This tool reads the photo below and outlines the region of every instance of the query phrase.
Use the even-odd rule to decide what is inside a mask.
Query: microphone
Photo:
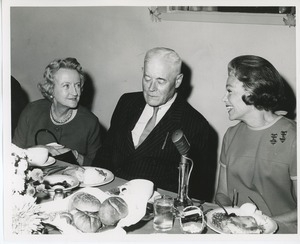
[[[172,141],[175,145],[181,156],[181,161],[178,168],[179,169],[178,192],[178,197],[176,198],[174,203],[176,207],[179,207],[184,206],[182,207],[193,205],[192,201],[188,196],[188,189],[189,181],[192,169],[193,169],[193,160],[187,157],[187,155],[190,149],[190,145],[182,130],[178,129],[172,135]]]
[[[172,141],[175,145],[177,149],[182,156],[186,156],[188,152],[190,149],[190,145],[182,130],[179,129],[175,131],[172,136]]]

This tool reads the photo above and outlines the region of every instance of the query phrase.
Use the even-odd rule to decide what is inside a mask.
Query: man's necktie
[[[138,146],[143,142],[153,129],[155,126],[158,110],[158,107],[153,107],[153,114],[152,116],[147,123],[141,135],[137,146]]]

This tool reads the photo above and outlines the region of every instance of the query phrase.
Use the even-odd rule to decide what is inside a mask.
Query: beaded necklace
[[[51,106],[50,112],[50,116],[53,121],[58,124],[63,124],[69,121],[72,116],[73,112],[73,110],[71,109],[69,110],[65,118],[60,120],[55,119],[54,115],[53,114],[52,108]]]

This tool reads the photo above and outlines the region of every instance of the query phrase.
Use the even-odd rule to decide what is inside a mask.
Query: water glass
[[[173,225],[173,217],[174,201],[172,197],[165,195],[161,195],[156,197],[155,196],[153,208],[154,206],[154,215],[153,226],[155,230],[162,231],[168,231],[172,229]]]

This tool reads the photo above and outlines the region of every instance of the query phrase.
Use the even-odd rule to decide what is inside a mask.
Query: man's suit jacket
[[[152,180],[157,187],[175,192],[178,192],[179,164],[181,157],[171,138],[174,131],[181,129],[185,135],[191,146],[188,156],[194,160],[194,166],[190,179],[189,196],[201,199],[206,199],[211,196],[204,191],[208,183],[207,175],[206,146],[209,134],[209,125],[205,118],[189,104],[178,95],[176,99],[169,109],[153,130],[139,147],[135,149],[133,142],[131,133],[143,110],[146,104],[142,92],[124,94],[120,99],[114,111],[106,138],[99,152],[95,166],[106,168],[111,170],[116,176],[130,180],[136,178],[142,178]]]

